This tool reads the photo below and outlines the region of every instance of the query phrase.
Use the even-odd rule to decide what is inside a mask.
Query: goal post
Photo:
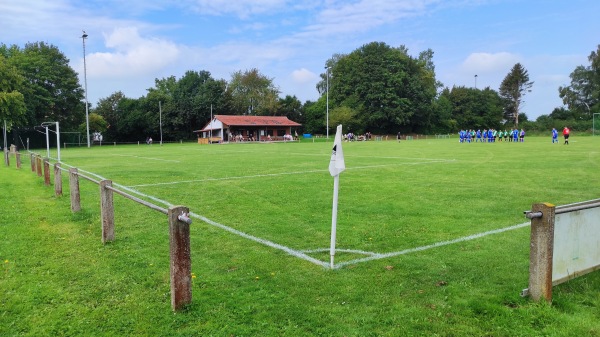
[[[61,144],[65,149],[68,145],[77,146],[82,146],[81,139],[81,132],[61,132],[62,144]]]

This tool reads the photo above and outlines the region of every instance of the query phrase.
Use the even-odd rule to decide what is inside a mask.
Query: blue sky
[[[328,58],[337,53],[348,53],[371,41],[384,42],[391,46],[405,45],[413,56],[429,48],[433,50],[437,78],[446,86],[489,87],[496,90],[515,63],[519,62],[527,69],[534,84],[522,109],[531,120],[561,105],[557,87],[570,84],[569,74],[579,65],[590,65],[586,57],[600,45],[600,0],[373,0],[313,0],[299,1],[277,0],[101,0],[1,0],[0,5],[0,42],[9,45],[16,44],[22,47],[28,42],[44,41],[58,47],[67,57],[83,82],[83,61],[82,30],[87,31],[86,58],[89,101],[95,106],[98,100],[120,90],[133,99],[145,95],[147,89],[154,86],[154,79],[175,76],[179,78],[188,70],[208,70],[214,78],[230,80],[232,73],[256,68],[278,86],[282,96],[295,95],[302,101],[318,99],[316,84]]]

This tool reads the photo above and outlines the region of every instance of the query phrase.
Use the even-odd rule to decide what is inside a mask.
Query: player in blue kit
[[[554,127],[552,130],[552,143],[555,144],[553,143],[557,143],[559,142],[558,139],[558,132]]]

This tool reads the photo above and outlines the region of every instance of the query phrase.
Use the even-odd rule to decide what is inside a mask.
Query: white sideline
[[[176,181],[172,182],[159,183],[147,184],[129,185],[130,188],[137,187],[146,187],[187,183],[191,183],[213,181],[235,180],[251,178],[273,177],[276,176],[291,175],[313,173],[329,172],[328,169],[319,169],[317,170],[312,170],[289,172],[266,174],[239,176],[216,178],[209,178],[193,180]],[[436,163],[444,163],[457,161],[454,159],[450,160],[437,160],[422,162],[376,165],[353,167],[348,168],[345,170],[355,170],[376,168],[393,166],[416,165]]]
[[[334,265],[333,269],[339,269],[345,266],[412,253],[476,239],[486,236],[500,233],[529,226],[531,222],[524,223],[502,228],[466,236],[451,240],[443,241],[419,247],[412,248],[394,252],[380,253],[346,249],[338,249],[339,252],[355,253],[369,256],[367,257],[338,263]],[[190,212],[190,216],[198,219],[206,223],[234,234],[269,247],[281,250],[291,255],[325,268],[331,268],[328,262],[319,260],[308,255],[308,254],[329,251],[329,248],[316,249],[312,250],[296,250],[246,233],[216,222],[196,213]],[[169,207],[174,205],[166,201],[143,193],[129,187],[112,182],[114,186],[165,205]],[[94,176],[101,180],[107,179],[94,173],[80,169],[78,170],[92,176]],[[65,166],[74,167],[63,162]],[[317,172],[328,171],[326,170],[318,170]],[[384,167],[390,165],[380,165]]]

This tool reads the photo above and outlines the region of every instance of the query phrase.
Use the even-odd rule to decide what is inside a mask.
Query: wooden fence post
[[[15,153],[16,163],[17,169],[21,169],[21,157],[19,152],[17,152]]]
[[[40,155],[36,156],[36,166],[37,174],[40,178],[42,175],[42,160]]]
[[[170,247],[170,277],[171,299],[172,310],[176,311],[191,303],[192,298],[191,285],[191,262],[190,239],[190,225],[191,221],[187,216],[189,209],[183,206],[173,206],[168,209]]]
[[[6,146],[3,151],[4,161],[6,166],[10,166],[9,161],[9,153],[7,148],[6,150]]]
[[[31,153],[30,156],[31,171],[34,172],[36,172],[36,165],[35,158],[36,158],[34,153]]]
[[[49,164],[49,160],[48,158],[44,158],[43,162],[44,180],[45,185],[48,186],[50,185],[50,175]]]
[[[529,284],[529,295],[535,302],[544,299],[550,303],[552,299],[552,275],[553,253],[554,233],[555,211],[555,206],[548,203],[532,204],[532,213],[541,212],[542,217],[535,217],[531,219],[530,263]]]
[[[72,212],[78,212],[81,210],[80,199],[79,180],[77,170],[77,168],[70,168],[69,171],[70,198],[71,200],[71,208]]]
[[[61,170],[60,163],[55,163],[54,166],[54,176],[55,196],[62,196],[62,183]]]
[[[102,180],[99,185],[100,187],[101,200],[100,201],[101,211],[102,233],[102,243],[110,242],[114,241],[115,234],[114,231],[114,214],[113,195],[113,191],[106,187],[112,187],[112,180]]]

